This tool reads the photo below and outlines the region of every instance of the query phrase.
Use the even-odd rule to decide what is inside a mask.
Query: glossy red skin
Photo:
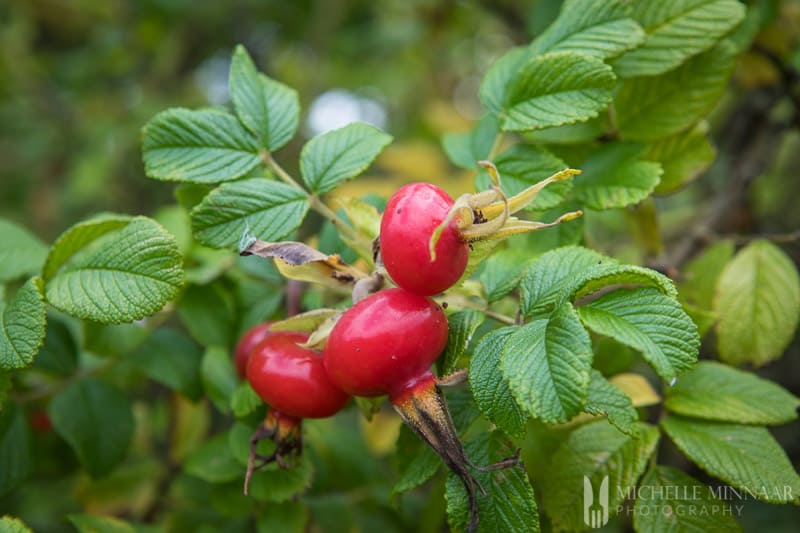
[[[325,367],[331,380],[340,388],[350,394],[364,396],[397,395],[428,375],[430,367],[444,349],[448,335],[448,324],[442,308],[429,298],[397,288],[378,292],[359,302],[343,314],[331,332],[324,353]]]
[[[326,374],[321,353],[297,346],[308,339],[308,333],[290,332],[272,332],[261,341],[251,352],[247,367],[247,378],[255,392],[276,412],[296,418],[325,418],[338,412],[349,402],[349,396],[333,384]]]
[[[248,359],[251,351],[265,336],[272,322],[268,322],[259,324],[248,329],[241,337],[235,349],[234,361],[237,373],[240,379],[245,379]]]
[[[412,183],[399,188],[389,200],[382,218],[380,232],[380,246],[383,263],[392,280],[399,286],[416,294],[429,295],[440,293],[455,284],[465,271],[469,254],[469,245],[461,239],[454,220],[442,233],[436,247],[436,260],[431,262],[429,247],[431,235],[446,217],[454,201],[445,191],[429,183]]]

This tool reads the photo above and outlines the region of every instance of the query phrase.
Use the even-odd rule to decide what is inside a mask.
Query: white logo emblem
[[[587,476],[584,476],[584,497],[583,501],[584,509],[584,521],[587,526],[596,529],[606,525],[609,519],[608,508],[608,476],[606,475],[601,482],[598,493],[598,501],[595,503],[593,488],[591,482]]]

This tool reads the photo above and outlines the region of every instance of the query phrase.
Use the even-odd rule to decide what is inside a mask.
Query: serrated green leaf
[[[152,333],[136,351],[132,354],[131,359],[135,365],[143,370],[146,375],[155,381],[184,394],[189,398],[195,400],[199,399],[202,394],[202,387],[199,370],[203,352],[186,336],[173,328],[160,328]]]
[[[495,330],[485,335],[475,349],[470,362],[469,376],[470,386],[477,406],[485,417],[510,436],[520,438],[524,436],[526,423],[528,419],[528,413],[521,409],[514,399],[508,384],[503,375],[501,368],[501,360],[504,345],[508,339],[518,328],[508,327]]]
[[[463,310],[450,314],[448,318],[449,330],[447,343],[444,353],[439,359],[442,376],[448,374],[455,370],[459,360],[465,353],[471,340],[472,336],[485,319],[485,315],[475,310]]]
[[[35,368],[63,376],[71,375],[77,369],[78,361],[78,347],[70,329],[60,320],[49,319],[47,324],[44,342],[33,363]]]
[[[225,413],[230,412],[231,398],[238,385],[238,381],[233,364],[227,350],[218,346],[211,346],[204,353],[201,364],[201,377],[206,393],[220,412]]]
[[[568,531],[583,531],[587,528],[584,512],[585,484],[587,479],[592,488],[593,502],[597,502],[602,489],[603,480],[607,477],[608,505],[609,514],[613,516],[628,493],[634,489],[658,443],[659,435],[657,428],[643,423],[635,423],[636,438],[620,432],[605,420],[599,420],[581,426],[573,431],[552,457],[545,472],[540,476],[543,508],[550,518],[555,530]]]
[[[519,283],[526,265],[530,259],[530,253],[520,248],[508,248],[494,253],[483,263],[484,267],[480,275],[480,280],[483,285],[488,303],[492,303],[501,299],[515,289]]]
[[[493,161],[501,175],[501,184],[503,192],[509,197],[516,195],[531,186],[568,167],[568,165],[545,149],[532,145],[518,144],[496,157]],[[567,180],[549,184],[540,191],[536,198],[526,209],[533,210],[545,210],[561,204],[565,199],[572,187],[572,180]],[[481,190],[488,189],[491,181],[485,170],[479,173],[476,178],[476,189]]]
[[[286,237],[301,224],[309,208],[306,193],[292,186],[268,180],[255,178],[223,184],[208,195],[192,211],[191,217],[194,236],[201,243],[214,248],[236,247],[246,233],[265,241],[279,241]]]
[[[477,122],[474,128],[470,132],[445,134],[442,139],[443,148],[449,159],[456,165],[469,170],[478,170],[477,161],[487,159],[495,142],[499,129],[497,118],[492,114],[487,114]]]
[[[522,531],[536,533],[540,531],[539,518],[534,493],[527,475],[521,464],[514,467],[488,472],[475,472],[475,477],[486,491],[486,497],[478,497],[478,506],[479,520],[477,533],[504,531]],[[474,464],[487,465],[512,456],[514,452],[509,442],[498,432],[485,432],[474,439],[465,443],[465,449],[469,458]],[[447,506],[448,522],[452,531],[464,531],[469,521],[469,505],[467,495],[460,480],[452,473],[448,475],[445,495]]]
[[[235,417],[240,418],[244,418],[252,413],[264,403],[261,399],[255,392],[247,381],[243,381],[236,389],[231,396],[230,407]]]
[[[190,285],[184,292],[178,305],[178,313],[184,325],[197,342],[205,346],[229,346],[233,344],[236,319],[235,312],[235,304],[229,292],[219,281],[208,285]]]
[[[131,402],[128,396],[104,382],[90,378],[73,383],[53,398],[48,409],[54,430],[67,441],[86,470],[94,477],[100,477],[106,475],[125,458],[134,433],[134,421]]]
[[[199,183],[215,183],[236,179],[246,175],[261,163],[257,139],[243,127],[234,115],[217,110],[194,110],[175,108],[161,112],[148,122],[143,131],[143,157],[146,175],[152,179]]]
[[[738,253],[726,266],[717,281],[714,308],[719,318],[716,327],[719,355],[723,361],[736,365],[750,363],[759,366],[780,357],[793,338],[800,321],[800,277],[792,260],[777,246],[765,240],[755,240]]]
[[[648,160],[655,161],[661,164],[663,171],[660,182],[654,192],[658,194],[666,194],[674,192],[695,179],[710,166],[716,156],[716,150],[712,145],[708,137],[708,123],[702,120],[692,129],[656,142],[648,146],[641,158]]]
[[[256,136],[263,147],[272,152],[281,148],[293,137],[297,130],[299,120],[300,108],[297,91],[258,72],[244,47],[239,44],[234,52],[230,70],[229,89],[234,108],[240,120],[248,130]]]
[[[500,115],[505,109],[510,92],[512,81],[531,56],[527,47],[514,47],[493,63],[483,78],[479,91],[479,97],[484,106],[495,115]]]
[[[800,491],[800,477],[795,471],[785,452],[765,428],[689,419],[676,415],[670,415],[661,422],[661,426],[680,450],[691,460],[711,476],[721,479],[732,486],[749,492],[760,500],[772,503],[782,503],[797,502]]]
[[[675,300],[653,288],[646,287],[637,289],[618,289],[603,295],[578,308],[581,319],[589,328],[597,333],[608,336],[641,352],[643,356],[663,379],[668,381],[692,366],[696,361],[700,343],[697,328]]]
[[[640,486],[648,490],[640,490],[633,512],[633,523],[635,531],[645,533],[674,533],[696,531],[721,533],[741,531],[741,527],[733,516],[731,502],[726,502],[717,498],[710,487],[677,469],[659,465],[648,471],[642,479]]]
[[[569,51],[578,52],[603,59],[613,58],[628,50],[635,48],[645,41],[645,32],[636,21],[629,17],[629,9],[627,3],[620,0],[566,0],[563,4],[558,18],[538,37],[530,44],[530,53],[537,54],[554,51]]]
[[[685,374],[670,388],[666,392],[665,406],[672,412],[686,416],[704,419],[745,424],[784,424],[797,418],[797,410],[800,405],[800,399],[779,385],[750,373],[738,370],[716,362],[702,361],[693,369]]]
[[[34,274],[40,271],[47,255],[47,246],[37,237],[25,228],[8,220],[0,219],[0,240],[3,244],[0,250],[0,283],[7,281]]]
[[[184,470],[188,473],[210,483],[221,483],[235,480],[241,478],[243,481],[245,470],[241,464],[235,459],[231,452],[227,433],[221,433],[210,438],[198,448],[191,453],[183,465]]]
[[[400,477],[394,484],[392,488],[392,495],[404,493],[425,483],[435,475],[442,465],[442,461],[436,454],[431,447],[421,441],[407,426],[402,426],[396,447],[397,452],[395,459],[396,468],[400,473]]]
[[[20,519],[8,516],[3,516],[0,520],[0,530],[4,533],[33,533]]]
[[[311,191],[317,194],[321,194],[331,191],[342,182],[355,177],[364,171],[387,145],[393,140],[391,136],[372,126],[364,123],[353,123],[339,129],[333,130],[311,139],[302,149],[300,160],[301,173],[304,181]]]
[[[254,500],[269,502],[285,502],[294,499],[311,486],[314,469],[309,454],[303,454],[292,467],[285,469],[280,468],[274,463],[254,473],[250,483],[249,494]]]
[[[136,533],[135,528],[130,524],[114,517],[85,514],[71,514],[67,517],[79,533]]]
[[[626,394],[603,377],[601,373],[593,369],[591,373],[589,387],[584,412],[595,415],[604,415],[608,417],[608,421],[615,427],[622,432],[632,436],[636,436],[634,424],[638,419],[638,415],[630,399]]]
[[[45,337],[46,312],[41,291],[41,278],[35,277],[29,280],[19,289],[11,300],[6,303],[0,301],[0,370],[4,370],[24,368],[30,365],[41,347]]]
[[[601,114],[599,116],[584,122],[531,131],[524,134],[525,139],[531,142],[555,145],[556,150],[561,146],[557,145],[576,145],[586,143],[592,143],[607,134],[609,127],[608,114]]]
[[[618,129],[624,139],[632,141],[654,141],[674,135],[688,128],[706,115],[717,103],[733,70],[735,59],[735,50],[731,44],[724,41],[710,50],[694,57],[675,70],[659,76],[632,79],[623,83],[614,98]]]
[[[547,423],[560,423],[568,421],[580,411],[586,400],[592,356],[591,341],[571,305],[565,303],[548,318],[537,319],[521,327],[508,338],[504,346],[501,361],[502,372],[518,405],[531,415]]]
[[[589,249],[575,246],[566,246],[544,253],[533,261],[524,272],[520,284],[520,312],[527,317],[545,315],[560,307],[567,299],[572,290],[572,285],[577,276],[591,267],[604,262],[614,263],[615,261]]]
[[[33,468],[33,441],[24,410],[20,407],[12,403],[0,412],[0,498],[14,489],[29,476]]]
[[[512,79],[499,115],[502,131],[528,131],[585,121],[595,117],[609,105],[616,79],[611,68],[599,59],[572,52],[553,52],[544,55],[533,57]]]
[[[634,265],[624,265],[609,263],[592,265],[581,273],[576,275],[570,295],[570,299],[579,299],[606,287],[623,285],[628,288],[635,286],[652,287],[657,289],[665,295],[674,298],[679,295],[671,279],[664,275],[654,270]]]
[[[609,143],[596,150],[581,166],[582,174],[574,178],[574,194],[578,201],[596,210],[624,207],[638,203],[652,193],[660,181],[662,170],[659,163],[639,159],[644,149],[640,145],[624,143]]]
[[[76,225],[61,236],[51,250],[44,268],[46,300],[53,306],[71,315],[104,323],[121,323],[140,319],[157,311],[176,295],[184,280],[182,266],[183,260],[174,237],[153,220],[145,217],[113,218]]]
[[[646,39],[643,45],[625,54],[613,63],[615,72],[622,78],[659,75],[671,70],[680,65],[689,58],[709,49],[743,20],[745,12],[745,6],[737,0],[672,0],[668,2],[657,2],[641,1],[633,3],[632,15],[645,29]]]

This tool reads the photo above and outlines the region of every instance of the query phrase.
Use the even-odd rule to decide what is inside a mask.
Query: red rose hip
[[[248,359],[251,351],[267,334],[272,322],[265,322],[254,326],[248,329],[242,336],[236,346],[234,354],[234,361],[237,373],[240,379],[245,379]]]

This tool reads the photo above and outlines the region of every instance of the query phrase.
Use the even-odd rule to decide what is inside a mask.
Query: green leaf
[[[502,131],[527,131],[586,121],[595,117],[608,106],[612,99],[612,92],[616,79],[611,68],[599,59],[572,52],[553,52],[540,56],[533,57],[512,80],[499,115]]]
[[[201,377],[206,393],[220,412],[225,413],[230,412],[231,397],[239,384],[231,358],[226,350],[218,346],[211,346],[206,351],[201,362]]]
[[[71,315],[104,323],[122,323],[140,319],[157,311],[176,295],[183,282],[182,258],[175,238],[154,221],[145,217],[124,218],[114,217],[81,223],[66,231],[52,247],[43,271],[46,299],[53,306]]]
[[[634,141],[654,141],[674,135],[688,128],[702,118],[717,104],[733,70],[736,55],[733,46],[724,41],[712,49],[691,59],[675,70],[660,76],[631,79],[622,84],[614,99],[618,129],[624,139]]]
[[[717,282],[727,263],[734,257],[734,243],[729,240],[720,240],[705,248],[700,255],[693,259],[683,268],[679,294],[682,299],[703,309],[711,310]]]
[[[34,367],[57,375],[68,376],[76,371],[78,364],[78,347],[70,329],[60,320],[49,319],[47,325],[44,343],[34,361]]]
[[[292,186],[268,180],[255,178],[223,184],[208,195],[192,210],[191,217],[194,236],[201,243],[214,248],[236,247],[246,233],[265,241],[279,241],[286,237],[300,225],[308,210],[309,206],[305,192]]]
[[[559,308],[566,301],[573,289],[573,284],[577,276],[594,266],[605,261],[614,262],[613,260],[586,248],[575,246],[566,246],[544,253],[533,261],[524,272],[520,284],[520,312],[527,317],[546,315]]]
[[[661,422],[661,426],[680,450],[691,460],[711,476],[721,479],[732,486],[749,492],[754,497],[770,503],[782,503],[797,502],[800,491],[800,477],[795,471],[785,452],[765,428],[688,419],[675,415],[670,415]]]
[[[540,531],[539,518],[533,490],[524,467],[520,464],[515,467],[487,472],[475,472],[475,477],[486,491],[486,496],[478,498],[478,509],[480,520],[478,524],[477,532],[522,531],[533,533]],[[486,432],[464,444],[467,455],[474,464],[487,465],[512,456],[514,452],[509,442],[498,432]],[[466,492],[458,477],[450,472],[447,479],[445,496],[447,503],[448,522],[452,531],[464,531],[469,521],[469,504]]]
[[[132,525],[117,518],[108,516],[102,516],[87,514],[70,514],[67,518],[75,527],[79,533],[135,533],[136,531]]]
[[[716,156],[716,150],[712,145],[708,137],[708,123],[702,120],[692,129],[656,142],[648,146],[641,158],[660,163],[663,170],[660,182],[655,190],[655,194],[666,194],[674,192],[695,179],[710,166]]]
[[[391,136],[370,125],[363,123],[353,123],[339,129],[333,130],[313,138],[302,149],[300,160],[301,173],[304,181],[311,191],[317,194],[323,194],[332,190],[340,183],[355,177],[364,171],[387,145],[393,140]]]
[[[643,46],[630,51],[613,63],[615,73],[624,78],[660,75],[680,65],[689,58],[709,49],[741,22],[745,13],[745,6],[737,0],[673,0],[668,2],[654,2],[642,1],[634,2],[632,15],[644,28],[647,35]]]
[[[677,291],[671,279],[664,275],[654,270],[634,265],[623,265],[611,263],[604,263],[591,266],[575,277],[569,297],[571,299],[579,299],[592,294],[604,288],[623,285],[627,288],[635,286],[652,287],[657,289],[665,295],[674,298],[678,295]]]
[[[5,403],[8,397],[8,392],[12,389],[11,372],[9,371],[0,371],[0,412],[2,412]]]
[[[638,203],[652,193],[660,181],[662,170],[659,163],[640,159],[643,149],[641,145],[622,143],[609,143],[594,151],[581,167],[583,173],[574,178],[574,193],[576,198],[587,206],[598,210],[624,207]]]
[[[520,248],[508,248],[494,253],[484,262],[484,268],[480,275],[480,280],[484,287],[487,300],[490,303],[496,302],[513,291],[518,285],[526,265],[530,258],[528,251]]]
[[[281,148],[295,135],[298,126],[300,107],[297,91],[258,72],[244,47],[239,44],[234,52],[230,70],[229,89],[234,108],[240,120],[248,130],[256,136],[263,147],[272,152]]]
[[[183,466],[184,470],[188,473],[210,483],[221,483],[244,478],[245,470],[235,458],[230,449],[227,433],[221,433],[210,438],[190,454]]]
[[[0,240],[3,244],[0,250],[0,283],[35,274],[39,272],[47,255],[47,246],[37,237],[20,225],[4,219],[0,219]]]
[[[477,161],[488,159],[498,133],[499,125],[496,117],[490,113],[479,120],[470,132],[445,134],[442,139],[442,143],[444,150],[451,162],[460,167],[470,170],[478,170]]]
[[[33,533],[20,519],[8,516],[3,516],[0,520],[0,530],[4,533]]]
[[[0,412],[0,498],[14,489],[29,476],[33,469],[33,441],[24,410],[20,407],[12,403]]]
[[[455,370],[460,359],[465,353],[473,335],[477,329],[485,319],[485,315],[475,310],[463,310],[450,314],[448,317],[449,331],[447,344],[444,353],[439,359],[441,366],[441,374],[445,375]]]
[[[627,3],[620,0],[565,0],[557,19],[530,45],[530,52],[537,55],[553,51],[572,51],[604,59],[615,57],[626,51],[641,45],[645,39],[645,32],[636,21],[630,18]]]
[[[580,244],[584,234],[585,216],[565,223],[524,235],[511,238],[521,243],[525,250],[533,257],[558,248]],[[580,207],[573,202],[568,202],[550,210],[532,213],[530,218],[542,221],[552,221],[564,214],[564,212],[576,210]]]
[[[710,487],[677,469],[665,466],[654,466],[642,479],[640,486],[647,487],[647,491],[640,490],[633,513],[634,529],[639,532],[656,533],[669,533],[685,531],[720,532],[741,532],[741,527],[732,515],[731,503],[718,499]]]
[[[148,122],[143,131],[143,157],[146,175],[152,179],[199,183],[214,183],[236,179],[246,175],[261,163],[260,150],[257,139],[245,129],[233,115],[217,110],[194,110],[175,108],[161,112]]]
[[[172,328],[159,328],[150,335],[134,353],[131,358],[135,365],[142,369],[148,377],[170,388],[181,392],[191,399],[196,400],[202,396],[202,387],[199,370],[202,357],[202,352],[187,336]]]
[[[102,357],[123,357],[133,352],[149,335],[149,331],[140,323],[134,323],[114,325],[104,325],[90,321],[83,321],[83,330],[84,348],[93,354]]]
[[[404,493],[423,484],[432,478],[438,471],[442,465],[442,460],[433,451],[431,447],[421,441],[407,426],[402,426],[396,445],[397,452],[395,458],[396,467],[401,473],[399,478],[392,487],[392,495]]]
[[[571,305],[565,304],[553,313],[550,318],[537,319],[521,327],[508,338],[503,349],[501,368],[510,389],[519,406],[533,416],[547,423],[560,423],[568,421],[582,409],[587,395],[592,357],[591,341]]]
[[[0,370],[17,369],[29,366],[39,351],[45,337],[46,313],[41,292],[41,278],[35,277],[29,280],[20,288],[8,303],[0,302]]]
[[[512,82],[530,57],[528,47],[514,47],[493,63],[485,75],[479,90],[479,97],[484,106],[495,115],[502,114],[508,101]]]
[[[796,419],[800,399],[777,384],[750,373],[738,370],[716,362],[702,360],[695,368],[681,376],[677,383],[668,389],[664,405],[674,413],[697,418],[746,424],[784,424]]]
[[[719,355],[723,361],[736,365],[750,363],[759,366],[780,357],[793,338],[800,319],[800,277],[792,260],[777,246],[765,240],[756,240],[737,253],[724,269],[717,282],[714,309],[720,318],[716,326]]]
[[[554,530],[581,531],[588,529],[584,517],[585,482],[587,478],[592,488],[593,502],[597,502],[602,489],[603,480],[607,477],[608,503],[609,514],[613,516],[646,468],[648,460],[655,450],[659,439],[659,433],[656,427],[641,423],[634,424],[636,436],[623,434],[603,419],[583,425],[574,430],[553,455],[546,469],[540,477],[543,508],[552,521]]]
[[[581,319],[589,328],[597,333],[611,337],[624,344],[641,352],[643,356],[663,379],[669,381],[696,363],[700,343],[696,327],[677,302],[672,298],[663,294],[656,289],[647,287],[633,290],[618,289],[603,295],[578,308]]]
[[[508,384],[503,375],[501,368],[501,361],[504,345],[517,328],[513,327],[508,327],[495,330],[485,335],[475,349],[470,362],[469,375],[470,386],[476,404],[485,417],[510,436],[524,438],[528,413],[521,409],[514,399]]]
[[[48,409],[54,429],[71,447],[81,463],[93,478],[106,475],[125,458],[134,433],[134,421],[131,402],[128,396],[104,382],[89,378],[73,383],[53,398]]]
[[[230,407],[235,417],[239,418],[243,418],[251,414],[264,403],[261,399],[255,392],[247,381],[241,382],[231,396]]]
[[[311,486],[314,470],[309,454],[302,454],[297,463],[286,469],[281,469],[274,463],[254,473],[250,483],[249,494],[254,500],[279,503],[293,500]]]
[[[178,313],[182,322],[196,341],[205,346],[233,346],[236,319],[235,312],[235,305],[232,296],[220,281],[207,285],[190,285],[183,294],[178,306]]]
[[[563,161],[544,149],[533,145],[517,144],[495,158],[494,162],[501,176],[503,192],[509,197],[513,196],[544,179],[568,167]],[[572,182],[568,180],[549,184],[539,192],[535,199],[526,209],[532,210],[543,210],[562,204],[572,187]],[[476,189],[482,190],[488,189],[491,182],[486,171],[482,170],[476,178]]]
[[[303,533],[309,530],[308,526],[309,520],[309,513],[306,504],[301,501],[289,501],[279,504],[272,504],[263,509],[257,519],[256,524],[258,533],[272,533],[276,532],[287,533]]]
[[[584,412],[595,415],[606,415],[610,423],[620,431],[632,436],[636,436],[636,430],[634,424],[638,419],[638,415],[629,397],[621,390],[605,379],[601,373],[593,369],[591,373],[587,399],[584,408]]]

